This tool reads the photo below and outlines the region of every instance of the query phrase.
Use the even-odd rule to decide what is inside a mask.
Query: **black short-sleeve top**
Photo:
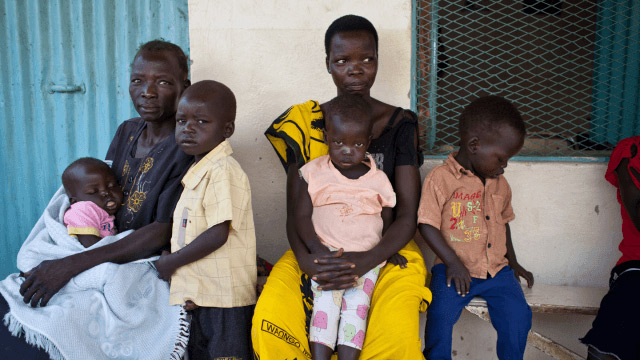
[[[182,191],[181,179],[193,162],[193,157],[186,154],[180,149],[175,141],[175,137],[171,135],[153,147],[146,156],[139,158],[135,157],[138,139],[146,127],[146,122],[140,118],[134,118],[124,122],[119,126],[107,152],[106,159],[113,161],[112,167],[121,186],[124,194],[123,205],[116,215],[115,225],[118,231],[133,229],[138,229],[153,222],[168,223],[172,221],[173,212]]]
[[[416,139],[419,139],[417,117],[413,111],[397,108],[389,120],[387,125],[380,136],[372,140],[369,146],[368,151],[374,159],[378,168],[386,173],[395,188],[395,170],[396,166],[411,165],[419,167],[423,164],[424,160],[419,144],[416,145]],[[394,121],[401,111],[401,119],[394,124]]]

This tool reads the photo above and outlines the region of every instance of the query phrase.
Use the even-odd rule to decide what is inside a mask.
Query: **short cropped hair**
[[[235,122],[237,108],[237,104],[235,96],[232,90],[224,84],[213,80],[202,80],[193,84],[186,89],[182,95],[182,101],[196,98],[198,100],[214,106],[216,114],[222,117],[224,122]]]
[[[161,39],[156,39],[143,44],[140,47],[136,53],[133,62],[144,52],[153,52],[166,51],[172,53],[175,57],[178,63],[179,67],[183,74],[188,75],[188,58],[180,47],[172,43],[165,41]]]
[[[372,126],[371,118],[372,116],[372,107],[362,96],[347,94],[343,94],[327,102],[325,110],[325,121],[330,122],[334,116],[338,115],[343,122],[348,123],[356,123],[367,126],[370,130]]]
[[[490,130],[496,129],[499,125],[508,125],[519,132],[523,137],[526,133],[526,126],[520,113],[514,105],[503,97],[493,95],[478,98],[465,107],[460,118],[458,131],[460,138],[464,139],[474,135],[479,131]]]
[[[114,172],[107,163],[101,160],[95,158],[89,157],[84,157],[76,160],[71,163],[63,172],[61,177],[63,186],[69,194],[70,181],[72,181],[74,176],[74,171],[79,168],[83,168],[91,166],[99,167],[103,167],[107,169],[111,172]]]
[[[378,51],[378,35],[376,29],[370,21],[363,17],[355,15],[346,15],[334,20],[325,33],[325,51],[327,56],[329,57],[331,41],[334,36],[338,33],[356,31],[365,31],[370,33],[374,37],[376,52]]]

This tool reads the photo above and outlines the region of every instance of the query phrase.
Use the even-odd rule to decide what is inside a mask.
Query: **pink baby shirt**
[[[383,224],[381,213],[383,207],[395,207],[396,197],[391,184],[384,172],[377,169],[372,157],[368,154],[370,170],[358,179],[350,179],[342,175],[335,167],[331,161],[329,155],[325,155],[312,160],[300,169],[300,174],[308,184],[308,191],[312,201],[313,207],[312,221],[316,232],[323,244],[336,248],[342,248],[346,251],[366,251],[374,247],[381,240]]]
[[[114,235],[117,233],[114,224],[115,217],[110,215],[103,209],[94,203],[89,201],[82,201],[74,203],[65,213],[63,220],[68,230],[69,235],[94,235],[102,238],[106,236]]]

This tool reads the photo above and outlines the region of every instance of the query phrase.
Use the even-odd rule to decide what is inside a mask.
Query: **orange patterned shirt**
[[[472,277],[485,279],[489,273],[492,277],[508,263],[506,256],[506,224],[515,218],[511,205],[511,189],[506,179],[501,175],[495,179],[486,179],[485,183],[470,171],[463,168],[454,158],[455,154],[450,154],[445,163],[433,169],[427,176],[424,182],[418,213],[418,222],[432,226],[440,230],[445,240],[468,269]],[[436,264],[443,262],[438,257]]]

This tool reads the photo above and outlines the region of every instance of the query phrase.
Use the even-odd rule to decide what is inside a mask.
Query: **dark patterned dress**
[[[170,136],[154,146],[145,157],[135,158],[138,139],[146,127],[145,121],[139,118],[134,118],[124,122],[118,128],[107,153],[106,160],[113,161],[112,167],[121,186],[124,194],[123,205],[116,215],[116,228],[120,231],[140,228],[153,222],[171,223],[174,209],[183,189],[181,180],[193,161],[193,157],[186,154],[178,147],[174,136]]]

